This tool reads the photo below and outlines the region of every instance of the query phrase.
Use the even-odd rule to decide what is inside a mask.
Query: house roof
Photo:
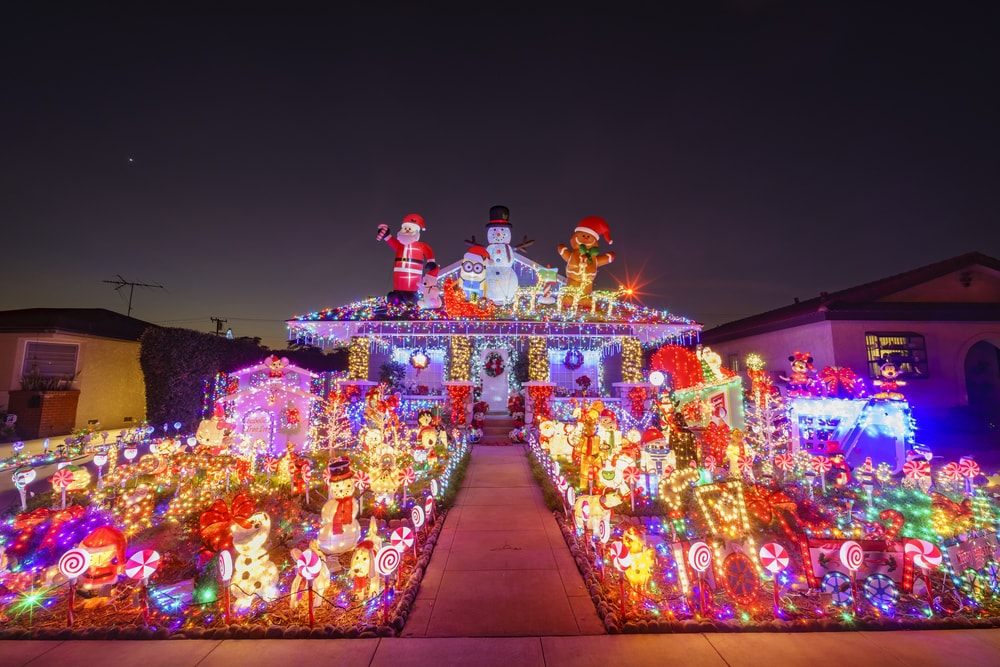
[[[1000,320],[1000,303],[959,303],[889,302],[880,300],[898,292],[973,266],[981,266],[1000,273],[1000,260],[977,252],[971,252],[871,282],[830,293],[822,293],[816,297],[752,316],[720,325],[702,332],[701,339],[706,345],[825,320],[952,320]]]
[[[0,333],[40,333],[61,332],[85,334],[128,341],[138,341],[145,330],[153,324],[101,308],[33,308],[27,309],[0,311]]]

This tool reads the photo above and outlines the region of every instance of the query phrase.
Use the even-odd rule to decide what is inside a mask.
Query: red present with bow
[[[845,367],[827,366],[817,375],[826,396],[841,398],[862,398],[867,394],[863,379],[856,374],[851,368]]]

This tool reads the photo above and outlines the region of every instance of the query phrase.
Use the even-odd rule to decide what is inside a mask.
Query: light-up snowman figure
[[[514,258],[514,249],[511,245],[511,225],[509,221],[509,210],[503,206],[493,206],[490,212],[490,221],[487,226],[487,234],[489,261],[486,272],[486,296],[495,303],[502,305],[512,303],[515,299],[518,286],[518,280],[513,268]]]

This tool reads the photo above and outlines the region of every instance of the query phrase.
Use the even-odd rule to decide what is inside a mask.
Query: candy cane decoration
[[[885,530],[884,539],[891,540],[895,540],[905,522],[905,518],[902,513],[895,509],[886,509],[881,512],[879,516],[882,521],[888,524]]]
[[[36,471],[29,467],[24,467],[16,470],[12,478],[15,488],[19,491],[21,502],[22,512],[27,512],[26,507],[27,487],[36,477]]]

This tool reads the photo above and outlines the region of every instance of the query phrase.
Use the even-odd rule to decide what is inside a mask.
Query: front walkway
[[[448,514],[411,613],[402,632],[402,637],[499,637],[603,634],[603,627],[551,511],[546,509],[540,489],[532,476],[523,446],[491,447],[473,447],[470,465],[453,509]]]

